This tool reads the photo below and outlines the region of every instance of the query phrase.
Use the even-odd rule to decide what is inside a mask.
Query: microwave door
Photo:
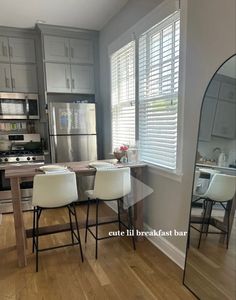
[[[25,100],[21,99],[0,99],[0,118],[3,119],[27,119],[26,104]]]

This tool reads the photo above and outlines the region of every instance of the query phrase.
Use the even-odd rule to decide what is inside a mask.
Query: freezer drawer
[[[91,103],[65,103],[53,102],[49,104],[49,125],[50,135],[73,134],[96,134],[96,119],[95,104]]]
[[[58,162],[58,163],[62,162],[77,161],[92,161],[97,159],[97,139],[96,135],[63,135],[59,136],[50,136],[51,147],[52,163]]]

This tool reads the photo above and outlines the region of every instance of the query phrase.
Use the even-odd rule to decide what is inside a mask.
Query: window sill
[[[147,163],[148,170],[153,174],[155,175],[159,175],[170,179],[178,182],[182,182],[183,173],[177,171],[173,171],[169,169],[162,167],[154,165],[150,163]]]

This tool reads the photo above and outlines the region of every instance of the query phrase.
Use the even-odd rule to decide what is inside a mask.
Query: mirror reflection
[[[235,197],[236,185],[236,56],[233,56],[225,62],[213,77],[206,91],[203,101],[199,129],[199,133],[195,169],[195,173],[191,203],[190,222],[186,261],[184,279],[184,283],[195,295],[201,299],[231,299],[235,299],[236,293],[236,228],[235,215],[236,201]]]

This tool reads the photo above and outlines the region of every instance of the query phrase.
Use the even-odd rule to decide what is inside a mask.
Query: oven
[[[5,178],[5,170],[12,166],[37,165],[41,165],[45,163],[45,159],[40,141],[40,136],[37,134],[10,135],[8,135],[2,136],[3,140],[2,139],[3,144],[0,153],[0,213],[8,212],[12,212],[12,198],[11,193],[10,180]],[[26,202],[31,203],[32,192],[33,182],[21,182],[22,196],[22,200],[25,204]],[[6,144],[6,148],[7,149],[3,150],[5,142]],[[8,145],[10,140],[10,146]]]

